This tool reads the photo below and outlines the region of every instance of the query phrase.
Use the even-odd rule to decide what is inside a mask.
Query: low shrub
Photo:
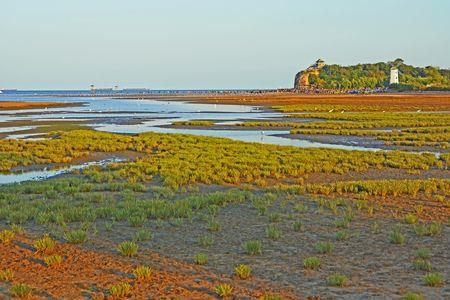
[[[422,300],[426,299],[421,295],[416,293],[410,292],[408,292],[402,296],[401,300]]]
[[[302,221],[294,221],[292,225],[292,229],[297,232],[303,231],[304,229],[304,225]]]

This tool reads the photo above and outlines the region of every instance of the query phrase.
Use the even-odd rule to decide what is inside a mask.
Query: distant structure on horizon
[[[392,85],[393,84],[399,84],[399,71],[397,67],[392,67],[390,71],[390,79],[389,83]]]
[[[309,80],[309,76],[312,75],[319,75],[320,70],[325,66],[325,61],[321,59],[318,59],[314,64],[310,66],[305,70],[298,72],[295,77],[294,86],[294,90],[298,90],[307,89],[311,87]]]

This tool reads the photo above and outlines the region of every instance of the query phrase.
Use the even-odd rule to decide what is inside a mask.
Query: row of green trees
[[[318,75],[311,75],[309,79],[312,85],[326,89],[372,89],[389,87],[389,81],[390,71],[393,66],[399,68],[399,78],[400,84],[391,85],[390,88],[401,90],[450,90],[450,70],[430,66],[426,67],[416,67],[404,64],[402,59],[397,59],[392,62],[380,62],[372,64],[360,64],[351,66],[329,65],[324,66]]]

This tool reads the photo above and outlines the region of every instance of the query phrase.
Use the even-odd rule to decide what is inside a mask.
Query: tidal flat
[[[175,99],[110,99],[78,97],[53,99],[84,104],[71,107],[56,107],[38,112],[34,110],[0,111],[4,130],[0,140],[0,169],[6,177],[18,172],[46,170],[114,157],[123,160],[93,165],[33,181],[0,185],[0,298],[9,298],[13,285],[22,284],[30,288],[32,299],[64,298],[101,299],[123,296],[134,299],[158,298],[215,299],[225,295],[238,299],[443,299],[450,298],[450,257],[447,250],[450,234],[450,157],[448,153],[450,96],[436,95],[339,96],[315,97],[234,95],[221,98],[204,97]],[[335,139],[333,143],[323,139],[311,146],[304,138],[325,136]],[[25,134],[25,138],[10,138],[12,134]],[[280,130],[292,136],[279,138]],[[364,139],[376,141],[368,147]],[[338,141],[352,139],[353,145]]]

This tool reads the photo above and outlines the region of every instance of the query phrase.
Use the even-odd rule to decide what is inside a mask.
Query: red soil
[[[79,299],[111,299],[108,290],[112,285],[126,281],[132,285],[131,299],[216,299],[215,288],[219,283],[229,283],[233,288],[233,299],[259,298],[270,290],[264,282],[255,278],[243,281],[232,277],[218,276],[200,267],[160,256],[150,251],[143,251],[135,258],[127,258],[117,255],[101,253],[87,250],[68,244],[58,244],[54,252],[62,256],[64,261],[57,267],[47,267],[43,261],[44,255],[34,251],[31,240],[20,235],[12,244],[0,244],[0,270],[11,268],[14,272],[14,278],[12,283],[0,283],[0,298],[10,298],[8,289],[14,283],[24,283],[33,288],[33,292],[28,299],[46,299],[50,298]],[[139,265],[138,261],[148,263],[153,270],[151,278],[148,282],[137,282],[131,274],[133,269]],[[283,299],[299,299],[288,292],[276,293],[283,296]]]

